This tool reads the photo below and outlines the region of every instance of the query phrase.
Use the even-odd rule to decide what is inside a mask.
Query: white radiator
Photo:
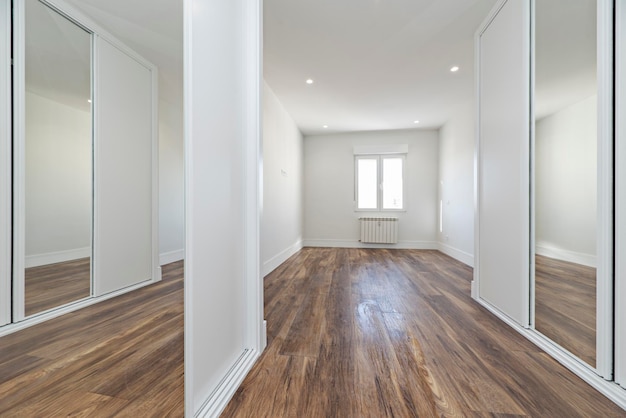
[[[360,241],[363,243],[378,243],[393,244],[397,243],[398,218],[384,217],[385,218],[377,217],[364,217],[359,219],[361,228]]]

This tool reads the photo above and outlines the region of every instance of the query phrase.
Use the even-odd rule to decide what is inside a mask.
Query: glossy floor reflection
[[[437,251],[405,250],[305,248],[265,278],[265,309],[269,345],[221,417],[465,417],[510,416],[555,417],[626,417],[626,413],[472,300],[470,296],[471,268]]]
[[[596,269],[582,265],[537,255],[535,273],[535,329],[595,368],[596,362]]]

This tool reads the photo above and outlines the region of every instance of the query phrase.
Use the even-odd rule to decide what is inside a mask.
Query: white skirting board
[[[440,242],[439,241],[438,246],[439,251],[467,265],[474,268],[474,258],[473,254],[471,254]]]
[[[413,249],[438,250],[438,243],[429,241],[400,241],[396,244],[374,244],[362,243],[357,240],[340,240],[318,239],[305,239],[303,242],[303,247],[317,247],[340,248],[376,248],[395,249]]]
[[[43,254],[26,255],[25,260],[25,267],[28,268],[58,263],[90,257],[92,253],[90,246],[82,248],[52,252]]]
[[[592,254],[587,254],[575,252],[552,246],[537,241],[536,248],[536,254],[539,255],[560,260],[595,268],[597,265],[596,256]]]
[[[197,413],[196,417],[218,418],[227,405],[260,355],[258,351],[246,349],[242,354],[228,372],[217,387],[211,394]]]
[[[178,250],[161,253],[159,257],[159,265],[163,266],[163,265],[171,263],[182,260],[185,258],[185,249],[182,249]]]
[[[298,241],[263,263],[262,274],[263,277],[270,273],[290,257],[297,252],[302,249],[303,245],[302,239]]]

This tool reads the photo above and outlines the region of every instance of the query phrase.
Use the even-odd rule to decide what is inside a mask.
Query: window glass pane
[[[382,160],[383,164],[383,209],[403,209],[403,178],[402,171],[403,158],[385,158]]]
[[[357,174],[358,176],[357,183],[358,209],[377,209],[377,191],[378,187],[377,164],[377,159],[357,159]]]

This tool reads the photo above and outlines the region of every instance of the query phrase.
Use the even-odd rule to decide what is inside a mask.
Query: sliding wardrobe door
[[[96,53],[95,94],[96,100],[95,115],[95,223],[94,284],[96,297],[153,279],[158,280],[157,240],[156,179],[156,163],[157,159],[155,122],[156,68],[121,49],[101,37],[96,37]]]
[[[504,314],[519,325],[528,326],[529,320],[529,156],[529,2],[520,0],[500,1],[477,35],[478,86],[479,114],[477,156],[477,214],[475,280],[473,284],[473,296]]]
[[[11,78],[10,74],[11,48],[11,0],[0,0],[0,326],[7,324],[11,321],[11,163]]]
[[[549,340],[588,365],[603,377],[610,379],[612,375],[613,329],[613,106],[612,0],[534,0],[533,5],[533,59],[534,80],[532,92],[533,100],[533,194],[534,203],[531,253],[534,261],[534,329]]]

